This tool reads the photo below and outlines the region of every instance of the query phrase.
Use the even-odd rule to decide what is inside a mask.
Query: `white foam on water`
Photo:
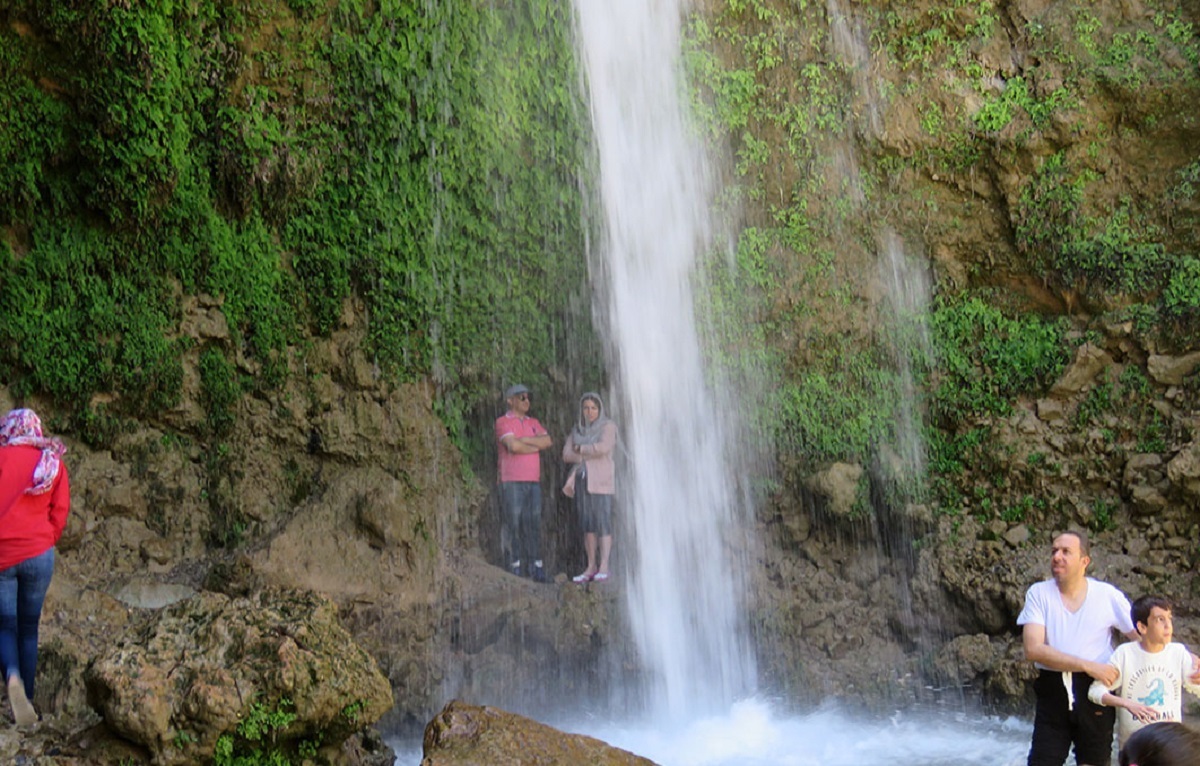
[[[746,700],[735,703],[727,714],[698,719],[677,729],[638,729],[619,726],[575,729],[666,766],[880,766],[895,764],[919,764],[923,766],[1016,766],[1025,762],[1030,732],[1029,724],[993,718],[896,713],[887,719],[860,719],[832,709],[799,716],[781,716],[764,700]]]
[[[651,760],[662,766],[892,766],[899,763],[920,766],[1019,766],[1025,762],[1032,727],[1027,721],[955,714],[909,713],[900,710],[887,718],[859,718],[831,708],[803,715],[780,715],[769,702],[753,699],[736,702],[727,713],[700,718],[676,727],[646,727],[642,724],[590,721],[566,721],[553,724],[564,731],[585,734]],[[397,750],[396,766],[417,766],[421,760],[420,750],[393,743]]]

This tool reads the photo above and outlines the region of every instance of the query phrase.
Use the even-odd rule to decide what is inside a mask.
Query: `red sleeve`
[[[65,461],[60,466],[58,475],[55,480],[55,484],[51,490],[51,497],[49,507],[49,520],[55,531],[55,543],[60,538],[66,525],[70,507],[70,492],[68,472]]]
[[[504,437],[513,433],[510,421],[507,417],[501,417],[496,420],[494,428],[495,436],[498,443],[502,443]]]

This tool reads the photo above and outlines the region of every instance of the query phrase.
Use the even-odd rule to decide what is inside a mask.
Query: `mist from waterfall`
[[[725,419],[735,415],[714,371],[705,368],[693,291],[697,262],[712,246],[712,172],[701,145],[689,131],[679,59],[682,7],[679,0],[575,0],[579,36],[596,147],[604,235],[590,255],[599,324],[606,335],[614,377],[614,394],[627,456],[618,512],[628,520],[626,587],[627,605],[641,663],[647,672],[646,701],[653,716],[676,721],[723,709],[755,688],[755,668],[744,622],[744,563],[741,556],[746,504],[738,493],[734,476],[737,449]]]

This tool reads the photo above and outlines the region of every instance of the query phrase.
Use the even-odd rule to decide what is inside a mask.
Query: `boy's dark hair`
[[[1132,734],[1119,753],[1119,766],[1200,766],[1200,733],[1180,722],[1157,722],[1148,725]]]
[[[1152,609],[1157,607],[1165,611],[1172,611],[1172,605],[1167,599],[1159,596],[1147,595],[1139,598],[1134,601],[1131,606],[1131,617],[1135,626],[1140,623],[1148,625],[1148,622]]]

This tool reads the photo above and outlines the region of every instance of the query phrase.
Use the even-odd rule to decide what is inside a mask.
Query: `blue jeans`
[[[53,574],[56,548],[52,547],[45,552],[0,572],[0,659],[5,681],[17,675],[22,679],[27,697],[33,699],[38,650],[38,630],[43,602]]]
[[[532,572],[533,562],[540,559],[541,491],[539,482],[500,482],[500,496],[502,513],[501,536],[501,546],[506,566],[521,560],[527,572]]]

